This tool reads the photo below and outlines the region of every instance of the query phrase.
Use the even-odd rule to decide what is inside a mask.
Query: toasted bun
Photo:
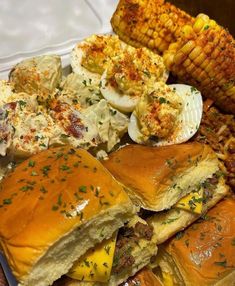
[[[159,211],[170,208],[173,205],[181,198],[192,191],[198,184],[204,181],[219,169],[217,156],[209,146],[197,143],[174,145],[163,147],[152,147],[137,145],[128,145],[111,154],[108,160],[103,161],[104,166],[111,172],[116,179],[126,187],[129,194],[134,203],[146,209],[155,211]]]
[[[171,209],[164,212],[157,213],[153,215],[147,220],[149,224],[153,227],[154,231],[154,239],[157,244],[161,244],[171,237],[176,233],[182,230],[191,224],[201,216],[201,215],[182,209],[172,207]],[[213,191],[212,196],[206,203],[203,203],[202,214],[204,214],[224,197],[228,193],[229,189],[225,182],[224,178],[221,177],[215,190]]]
[[[134,276],[130,278],[124,283],[119,286],[137,286],[135,285],[144,286],[163,286],[163,285],[156,275],[149,269],[147,268],[145,268],[140,271]]]
[[[3,180],[0,191],[0,242],[13,272],[21,285],[38,286],[50,285],[63,274],[67,273],[74,261],[97,243],[111,236],[114,231],[120,227],[133,216],[135,210],[128,196],[101,163],[93,157],[86,151],[81,149],[75,150],[70,147],[59,147],[38,154],[25,161]]]
[[[234,285],[235,277],[235,258],[234,245],[235,223],[234,216],[235,202],[235,198],[229,198],[222,201],[209,211],[204,220],[195,223],[182,233],[174,238],[168,243],[162,246],[159,257],[159,264],[163,272],[167,272],[173,274],[176,280],[175,282],[179,282],[182,279],[185,285],[193,286],[204,285],[202,286],[213,285]]]

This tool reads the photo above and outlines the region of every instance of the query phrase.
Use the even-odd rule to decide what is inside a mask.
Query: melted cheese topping
[[[173,277],[170,273],[164,272],[162,272],[164,286],[174,286]]]
[[[107,282],[110,276],[112,267],[115,248],[117,233],[110,239],[104,241],[95,247],[90,250],[81,258],[76,262],[67,275],[72,278],[82,281],[86,281]]]
[[[182,198],[180,201],[179,200],[175,206],[176,207],[182,209],[184,209],[197,214],[201,214],[202,213],[203,201],[203,188],[198,189],[200,190],[191,193]]]

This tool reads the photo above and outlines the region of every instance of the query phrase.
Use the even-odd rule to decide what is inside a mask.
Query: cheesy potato
[[[14,91],[17,93],[24,92],[30,95],[36,94],[46,99],[50,93],[54,91],[55,88],[59,86],[62,78],[62,71],[61,60],[59,56],[53,55],[47,55],[45,56],[40,56],[24,60],[17,64],[11,71],[9,76],[10,82],[14,84]]]

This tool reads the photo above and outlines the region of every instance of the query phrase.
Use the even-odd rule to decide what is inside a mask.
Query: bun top
[[[117,205],[127,204],[131,205],[130,200],[120,184],[118,184],[100,162],[90,155],[87,151],[80,149],[73,149],[70,147],[58,147],[40,153],[23,162],[11,173],[4,179],[0,186],[0,242],[10,265],[15,271],[21,273],[22,276],[27,273],[32,266],[47,250],[52,245],[63,236],[85,224],[91,219]],[[127,206],[123,213],[131,210]]]
[[[197,143],[191,143],[189,144],[184,144],[161,147],[152,147],[137,145],[128,145],[111,154],[108,160],[103,161],[104,166],[113,174],[116,179],[126,187],[129,194],[134,202],[144,208],[157,211],[169,208],[174,204],[182,197],[193,190],[193,186],[197,185],[218,170],[218,161],[216,155],[210,147],[206,145]]]
[[[224,277],[235,271],[235,253],[234,249],[235,245],[235,221],[234,217],[235,203],[235,198],[227,198],[219,203],[212,209],[207,214],[204,218],[195,223],[182,233],[176,235],[176,237],[170,241],[165,250],[170,254],[178,267],[187,285],[213,285],[220,280],[225,279]],[[233,284],[223,282],[221,285],[231,285]]]
[[[138,285],[145,286],[163,286],[163,285],[160,281],[154,274],[151,270],[147,268],[143,268],[143,269],[139,271],[139,272],[122,284],[119,286],[134,286]]]

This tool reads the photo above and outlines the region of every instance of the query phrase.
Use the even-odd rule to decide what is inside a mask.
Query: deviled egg
[[[167,86],[163,83],[156,83],[155,88],[152,92],[147,93],[142,96],[130,118],[130,122],[128,126],[128,133],[132,140],[140,144],[159,146],[175,144],[185,142],[191,138],[195,134],[199,127],[202,115],[202,99],[201,94],[198,90],[191,86],[182,84],[176,84]]]
[[[113,59],[106,70],[103,74],[101,80],[101,92],[104,97],[113,107],[125,112],[129,112],[133,111],[143,93],[154,85],[156,81],[166,81],[167,77],[167,72],[163,62],[163,59],[146,48],[134,48],[129,46],[125,51]]]
[[[126,45],[115,35],[92,35],[76,45],[71,54],[71,64],[73,72],[84,76],[89,79],[99,81],[101,76],[109,63],[110,59],[115,56],[119,54]]]

